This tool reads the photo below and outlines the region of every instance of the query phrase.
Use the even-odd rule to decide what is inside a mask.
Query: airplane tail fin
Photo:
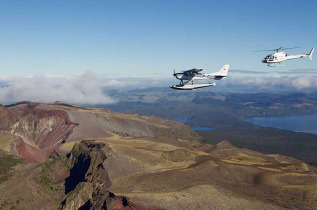
[[[309,59],[312,60],[313,53],[315,48],[312,48],[312,49],[308,55]]]
[[[221,70],[214,74],[216,74],[216,76],[221,76],[226,77],[228,73],[229,68],[229,64],[224,65],[221,69]]]

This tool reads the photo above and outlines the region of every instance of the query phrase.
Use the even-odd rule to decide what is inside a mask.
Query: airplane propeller
[[[174,72],[173,76],[176,76],[175,70],[174,68]]]
[[[279,48],[268,50],[261,50],[253,51],[251,52],[256,52],[269,51],[274,51],[279,52],[281,50],[294,49],[299,48],[299,47],[285,48],[281,47]]]

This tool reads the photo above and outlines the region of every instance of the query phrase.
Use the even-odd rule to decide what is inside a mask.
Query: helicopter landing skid
[[[284,63],[271,63],[266,66],[270,67],[280,67],[285,66]]]

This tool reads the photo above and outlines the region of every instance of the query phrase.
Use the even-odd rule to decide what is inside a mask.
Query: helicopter
[[[266,66],[272,67],[283,66],[283,64],[282,63],[287,60],[296,59],[300,58],[307,57],[311,60],[312,60],[313,53],[315,48],[312,48],[310,52],[311,53],[305,54],[305,53],[298,55],[290,55],[284,52],[280,52],[280,50],[295,49],[300,47],[285,48],[281,47],[280,48],[269,50],[264,50],[254,51],[252,52],[270,51],[276,51],[275,53],[267,55],[262,61],[262,63],[266,63],[268,65]]]
[[[229,68],[229,64],[225,64],[219,71],[215,73],[206,74],[200,72],[204,69],[200,68],[195,68],[188,70],[183,71],[179,73],[175,73],[175,69],[173,75],[176,79],[180,80],[180,84],[178,85],[173,85],[169,87],[173,89],[184,90],[193,90],[198,88],[202,88],[216,85],[216,83],[195,84],[193,84],[197,81],[202,80],[220,80],[227,77],[228,72]],[[191,83],[192,84],[187,84],[187,83]]]

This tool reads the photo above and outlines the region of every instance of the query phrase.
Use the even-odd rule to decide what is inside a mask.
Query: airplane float
[[[173,85],[169,87],[171,88],[181,90],[193,90],[198,88],[202,88],[216,85],[216,83],[214,83],[196,84],[196,81],[207,80],[220,80],[227,77],[228,72],[229,68],[229,64],[225,64],[221,69],[221,70],[215,73],[206,74],[200,72],[204,69],[200,68],[195,68],[188,70],[183,71],[179,73],[175,73],[175,69],[173,75],[176,79],[180,80],[180,84],[178,85]]]
[[[307,57],[311,60],[312,60],[313,53],[315,48],[312,48],[309,54],[305,54],[305,53],[298,55],[288,55],[288,54],[284,52],[280,52],[280,50],[293,49],[297,48],[299,47],[288,48],[284,48],[280,47],[280,48],[269,50],[263,50],[255,51],[253,52],[268,51],[277,51],[273,54],[270,54],[265,57],[262,61],[262,62],[267,64],[267,66],[272,67],[283,66],[282,63],[287,60],[296,59],[300,58]]]

